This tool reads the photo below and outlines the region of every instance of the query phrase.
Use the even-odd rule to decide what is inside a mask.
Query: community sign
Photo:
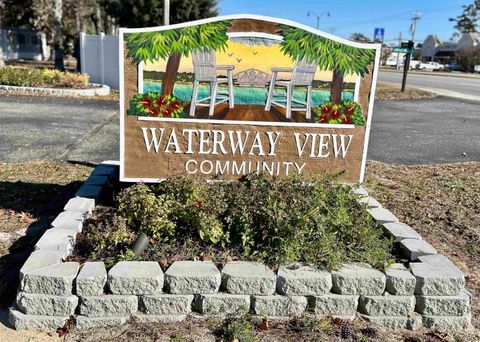
[[[120,30],[120,104],[120,140],[121,180],[133,182],[157,182],[176,174],[211,180],[234,180],[251,173],[260,172],[275,177],[286,177],[296,174],[312,178],[335,177],[338,181],[352,183],[363,181],[380,50],[380,44],[366,44],[347,40],[286,20],[253,15],[233,15],[161,27]]]

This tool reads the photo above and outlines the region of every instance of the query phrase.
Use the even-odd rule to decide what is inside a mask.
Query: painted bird
[[[239,64],[242,60],[243,59],[237,58],[236,59]]]
[[[232,57],[234,53],[227,53],[229,57]]]

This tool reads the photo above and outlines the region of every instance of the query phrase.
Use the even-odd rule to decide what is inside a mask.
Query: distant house
[[[4,28],[0,28],[0,42],[5,60],[13,60],[18,59],[35,60],[39,61],[49,59],[50,55],[50,49],[47,43],[45,34],[36,32],[37,31],[31,29],[11,28],[6,27]]]
[[[270,75],[257,69],[252,68],[240,72],[234,75],[234,78],[239,86],[246,87],[264,87],[269,84],[270,79]]]
[[[480,35],[477,33],[464,33],[457,42],[448,41],[443,43],[437,35],[429,35],[423,43],[421,51],[422,61],[434,61],[442,63],[451,63],[455,62],[457,52],[462,49],[469,48],[480,48]]]

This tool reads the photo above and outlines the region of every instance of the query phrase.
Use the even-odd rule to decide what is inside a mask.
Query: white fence
[[[119,89],[119,63],[118,59],[119,53],[119,43],[118,36],[99,34],[101,35],[86,35],[83,31],[80,35],[80,46],[81,72],[88,74],[90,78],[90,82],[95,83],[105,84],[109,86],[113,89]]]

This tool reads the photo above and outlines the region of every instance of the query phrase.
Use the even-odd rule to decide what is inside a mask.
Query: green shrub
[[[81,74],[65,72],[61,72],[53,69],[29,69],[17,67],[5,67],[0,69],[0,84],[4,85],[21,86],[34,86],[72,88],[84,88],[88,87],[89,81],[89,76],[86,74]]]
[[[226,341],[234,341],[236,340],[240,342],[256,342],[259,340],[255,334],[254,327],[247,316],[248,315],[242,315],[242,316],[229,320],[226,325],[225,331],[223,336]]]

